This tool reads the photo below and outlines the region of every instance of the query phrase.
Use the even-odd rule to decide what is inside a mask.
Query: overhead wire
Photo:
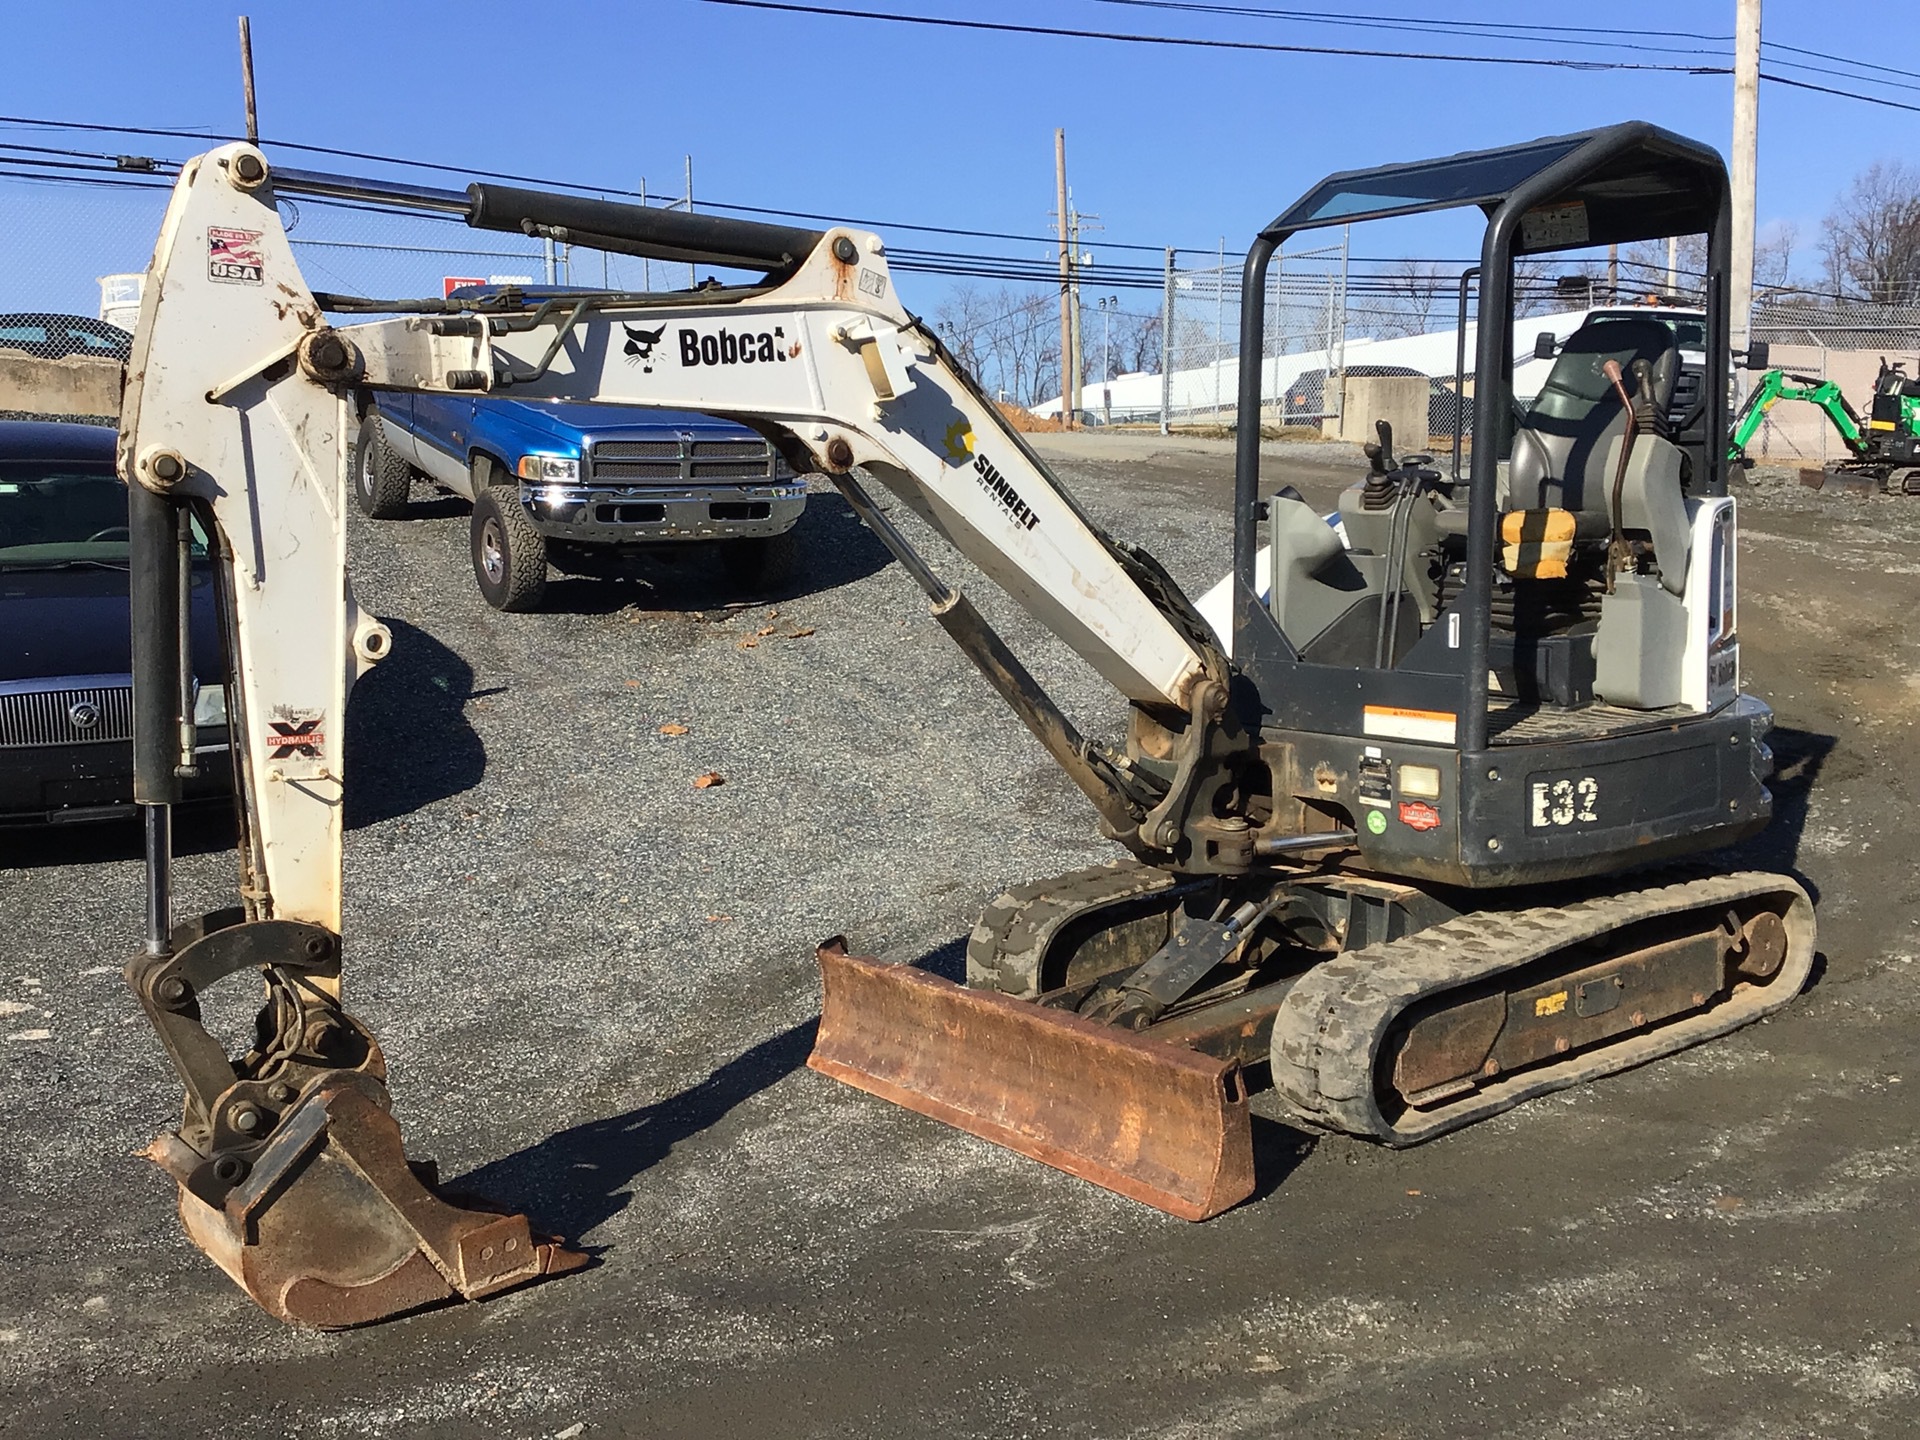
[[[791,0],[695,0],[695,3],[761,11],[792,13],[819,17],[848,18],[980,32],[990,32],[1233,51],[1354,57],[1498,66],[1502,65],[1589,71],[1635,71],[1692,74],[1727,74],[1731,68],[1614,61],[1590,61],[1559,57],[1491,56],[1419,51],[1397,51],[1185,36],[1170,36],[871,11],[839,6],[798,4]]]

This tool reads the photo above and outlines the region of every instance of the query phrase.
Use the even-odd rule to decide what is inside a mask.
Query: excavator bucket
[[[174,1132],[163,1134],[143,1153],[180,1182],[180,1215],[190,1238],[263,1308],[281,1320],[327,1330],[362,1325],[457,1298],[477,1299],[583,1266],[587,1257],[532,1232],[525,1216],[467,1208],[435,1193],[433,1167],[408,1163],[397,1124],[385,1108],[378,1081],[344,1073],[312,1092],[292,1110],[241,1181],[217,1205],[202,1197],[206,1158]]]
[[[1206,1220],[1247,1198],[1255,1188],[1250,1123],[1244,1083],[1234,1063],[994,992],[964,988],[918,968],[849,956],[838,936],[817,949],[823,984],[822,1017],[810,1068],[1183,1219]]]

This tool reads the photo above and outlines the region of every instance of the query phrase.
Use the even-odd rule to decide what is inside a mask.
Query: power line
[[[793,3],[789,0],[696,0],[704,4],[823,17],[864,19],[940,28],[1207,49],[1489,65],[1501,65],[1593,71],[1641,71],[1698,75],[1730,73],[1730,68],[1609,61],[1586,61],[1560,57],[1496,57],[1433,52],[1408,52],[1339,47],[1297,45],[1268,42],[1086,30],[930,16],[909,15]]]
[[[1764,81],[1842,98],[1847,98],[1881,106],[1920,114],[1920,104],[1913,104],[1882,97],[1861,94],[1768,73],[1763,71],[1759,77]]]
[[[1596,40],[1567,38],[1575,36],[1614,36],[1619,32],[1599,27],[1538,25],[1528,23],[1472,21],[1430,16],[1406,17],[1346,14],[1200,2],[1196,0],[1095,0],[1099,3],[1157,10],[1279,20],[1355,28],[1449,34],[1532,43],[1557,43],[1584,47],[1670,54],[1718,54],[1722,52],[1634,44],[1616,39]],[[1733,37],[1681,31],[1634,31],[1637,36],[1727,42]]]

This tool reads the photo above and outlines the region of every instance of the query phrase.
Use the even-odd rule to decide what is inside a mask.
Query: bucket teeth
[[[407,1161],[398,1126],[386,1109],[384,1087],[367,1076],[343,1073],[313,1090],[283,1118],[273,1137],[224,1196],[209,1196],[203,1155],[176,1134],[163,1135],[145,1153],[180,1183],[180,1215],[190,1237],[262,1307],[279,1319],[323,1329],[353,1327],[458,1298],[478,1299],[584,1266],[587,1257],[532,1231],[527,1218],[454,1204],[422,1182],[420,1169]]]
[[[837,937],[818,949],[823,985],[822,1018],[810,1068],[1183,1219],[1204,1220],[1248,1198],[1255,1186],[1246,1091],[1234,1063],[990,991],[968,990],[918,968],[848,956]]]

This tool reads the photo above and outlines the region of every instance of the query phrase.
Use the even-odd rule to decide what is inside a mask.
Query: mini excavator
[[[1095,525],[897,293],[881,239],[856,228],[798,229],[485,184],[431,191],[273,167],[256,147],[228,144],[183,167],[156,247],[129,369],[119,455],[132,500],[138,798],[148,809],[147,941],[127,975],[187,1090],[184,1118],[147,1152],[175,1181],[188,1234],[269,1312],[300,1323],[341,1326],[526,1283],[579,1262],[527,1220],[445,1195],[403,1152],[376,1039],[340,1005],[342,718],[349,687],[391,644],[348,588],[344,521],[351,432],[363,386],[710,411],[756,427],[801,471],[822,471],[925,594],[938,624],[1089,800],[1120,858],[1013,890],[990,903],[967,945],[967,984],[820,946],[824,1004],[813,1068],[1181,1217],[1206,1219],[1254,1190],[1247,1081],[1264,1079],[1298,1123],[1400,1147],[1723,1034],[1782,1007],[1804,986],[1815,953],[1812,904],[1793,878],[1690,863],[1769,824],[1769,709],[1740,690],[1734,505],[1725,492],[1726,385],[1704,384],[1696,417],[1668,423],[1679,360],[1670,326],[1630,318],[1591,323],[1566,341],[1530,414],[1511,414],[1513,265],[1523,255],[1704,232],[1710,236],[1708,357],[1727,364],[1728,181],[1715,151],[1650,125],[1632,124],[1327,178],[1259,233],[1246,257],[1239,354],[1261,355],[1264,281],[1277,248],[1310,229],[1472,205],[1484,213],[1471,474],[1455,480],[1382,438],[1331,520],[1262,472],[1259,367],[1241,369],[1229,614],[1212,626],[1154,560]],[[749,273],[688,292],[413,300],[315,295],[302,280],[275,204],[298,193],[456,214],[470,225]],[[239,907],[175,923],[169,891],[169,806],[181,764],[180,576],[189,516],[216,539],[240,800]],[[1085,736],[871,495],[882,484],[1092,665],[1127,703],[1123,737]],[[203,1028],[198,997],[229,976],[262,975],[269,994],[252,1051],[230,1058]],[[664,337],[643,366],[619,342],[628,325]],[[530,483],[502,497],[505,512],[550,502]]]
[[[1906,376],[1904,363],[1881,358],[1868,418],[1863,419],[1848,402],[1835,381],[1771,368],[1749,394],[1734,423],[1727,456],[1731,463],[1749,463],[1745,449],[1775,406],[1787,401],[1810,403],[1823,412],[1850,454],[1828,468],[1831,474],[1865,477],[1892,494],[1897,480],[1901,494],[1920,495],[1920,381]],[[1761,346],[1762,368],[1767,350]]]

